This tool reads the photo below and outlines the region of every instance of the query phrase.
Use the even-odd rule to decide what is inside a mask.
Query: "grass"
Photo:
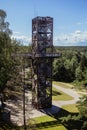
[[[14,125],[12,123],[0,122],[0,130],[24,130],[22,128]]]
[[[78,94],[82,96],[87,95],[86,91],[85,93],[83,92],[79,92],[78,90]]]
[[[17,125],[10,123],[12,122],[7,123],[9,122],[2,121],[2,123],[0,120],[0,130],[24,130],[24,126],[15,126]],[[35,123],[32,123],[31,125],[30,120],[28,126],[26,126],[27,130],[36,130],[35,127]]]
[[[44,130],[68,130],[66,126],[65,128],[65,124],[64,126],[59,119],[60,118],[66,116],[68,116],[71,112],[73,114],[78,113],[78,110],[75,104],[71,104],[73,105],[67,105],[63,106],[63,107],[60,112],[55,114],[56,115],[51,116],[47,116],[49,115],[35,118],[36,126],[36,130],[41,130],[39,129]],[[53,97],[52,96],[53,100],[71,100],[74,98],[66,94],[61,91],[60,91],[53,87],[52,89]],[[68,124],[68,128],[71,127],[71,123],[70,126]],[[72,126],[73,128],[73,123]],[[57,85],[59,85],[58,83]]]
[[[41,117],[35,118],[36,126],[36,130],[41,130],[39,129],[44,130],[67,130],[63,125],[58,122],[58,120],[53,117],[47,116],[43,116]]]
[[[78,110],[75,104],[71,104],[73,105],[69,105],[63,106],[63,107],[60,112],[53,115],[54,116],[48,116],[50,115],[35,118],[34,119],[36,123],[36,130],[41,130],[39,129],[44,130],[69,130],[66,128],[69,128],[70,130],[69,125],[68,123],[68,127],[65,127],[65,126],[60,120],[61,116],[63,119],[64,115],[66,117],[71,114],[72,115],[76,113],[77,115],[78,111]],[[75,123],[73,124],[71,121],[72,125],[71,123],[70,126],[71,128],[71,124],[73,128],[73,125],[75,125]],[[65,125],[67,126],[67,124]]]
[[[87,79],[86,81],[82,81],[82,82],[75,81],[70,84],[71,83],[67,83],[61,82],[53,81],[53,84],[56,85],[66,88],[70,88],[73,89],[73,87],[76,91],[81,92],[87,92]],[[84,95],[84,94],[83,93],[83,95]]]
[[[68,100],[72,100],[74,98],[65,93],[61,91],[56,89],[56,88],[53,87],[52,90],[52,99],[55,100],[61,100],[65,101]]]
[[[35,126],[34,124],[35,127],[29,128],[31,127],[27,127],[26,126],[27,130],[68,130],[60,123],[59,122],[59,121],[53,117],[47,116],[44,116],[35,118],[34,119]],[[3,122],[2,127],[0,123],[0,130],[24,130],[24,128],[23,127],[19,127],[14,125],[10,123],[9,124],[4,122]]]
[[[68,130],[67,127],[66,126],[69,126],[70,129],[70,127],[69,124],[71,125],[71,123],[68,124],[65,126],[59,119],[59,118],[69,115],[71,113],[78,113],[78,109],[77,109],[75,104],[71,105],[69,105],[63,106],[63,107],[60,112],[55,114],[55,115],[50,116],[48,115],[40,117],[34,118],[34,121],[36,122],[34,122],[36,126],[35,130]],[[74,98],[72,97],[53,87],[52,94],[53,92],[53,100],[65,100],[63,101],[67,100],[71,100]],[[2,128],[0,126],[0,130],[4,130],[4,129],[8,130],[12,129],[10,130],[23,130],[23,127],[17,127],[13,125],[9,124],[4,125],[6,124],[4,124]],[[58,85],[59,83],[60,85],[59,81],[58,84],[57,83],[57,82],[53,82],[54,84]],[[27,130],[34,130],[31,128],[27,128]],[[62,82],[63,87],[64,86],[65,82],[64,84]]]
[[[59,82],[53,81],[53,84],[58,85],[65,88],[73,88],[74,86],[68,83]]]
[[[65,88],[71,88],[71,89],[74,88],[78,92],[79,95],[83,96],[83,95],[86,95],[87,92],[87,90],[82,87],[76,87],[76,83],[75,86],[68,83],[63,83],[63,82],[56,82],[56,81],[53,81],[53,83],[54,85],[57,85]],[[54,98],[55,101],[57,99],[57,97]],[[59,98],[59,96],[60,94],[58,93],[59,95],[58,95],[58,98]],[[79,84],[77,86],[79,86],[80,83],[80,81]],[[60,99],[58,99],[59,101]],[[80,88],[78,89],[78,88]],[[57,93],[57,92],[56,92]],[[54,95],[53,95],[54,96]]]
[[[64,105],[62,108],[67,111],[71,113],[78,113],[78,107],[77,109],[76,104],[72,104],[70,105]]]

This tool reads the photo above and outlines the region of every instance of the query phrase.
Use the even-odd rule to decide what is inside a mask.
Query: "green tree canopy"
[[[6,16],[7,16],[5,11],[1,10],[0,11],[0,92],[4,92],[3,91],[6,87],[7,82],[10,78],[13,71],[14,66],[14,62],[11,55],[14,50],[13,48],[15,48],[15,42],[13,40],[12,41],[10,37],[11,31],[9,28],[9,26],[8,22],[5,22],[5,20]]]
[[[9,22],[6,22],[5,20],[7,15],[5,11],[0,9],[0,32],[4,32],[10,35],[11,33],[12,35],[12,32],[9,28]]]
[[[81,99],[77,102],[77,106],[81,116],[85,118],[86,120],[87,118],[87,95],[84,95],[84,96],[80,98]]]

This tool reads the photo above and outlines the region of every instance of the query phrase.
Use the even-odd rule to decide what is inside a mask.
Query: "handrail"
[[[23,57],[32,58],[36,58],[43,57],[41,58],[45,57],[44,58],[48,57],[51,58],[56,58],[61,56],[61,53],[48,53],[44,54],[36,53],[34,56],[33,53],[15,53],[17,54],[13,53],[12,56],[13,57]]]

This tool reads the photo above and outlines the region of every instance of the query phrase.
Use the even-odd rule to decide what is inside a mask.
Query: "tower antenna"
[[[36,3],[34,3],[34,17],[38,16],[38,9]]]

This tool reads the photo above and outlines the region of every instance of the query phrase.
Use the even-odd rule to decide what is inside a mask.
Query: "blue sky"
[[[13,32],[13,36],[11,36],[18,39],[19,40],[23,40],[21,41],[25,44],[29,44],[31,42],[32,22],[31,24],[32,18],[33,18],[37,16],[49,16],[54,18],[54,45],[61,46],[75,46],[80,45],[78,46],[87,45],[87,0],[0,0],[0,9],[2,9],[6,11],[7,15],[6,22],[7,20],[10,24],[10,28],[11,28]]]

